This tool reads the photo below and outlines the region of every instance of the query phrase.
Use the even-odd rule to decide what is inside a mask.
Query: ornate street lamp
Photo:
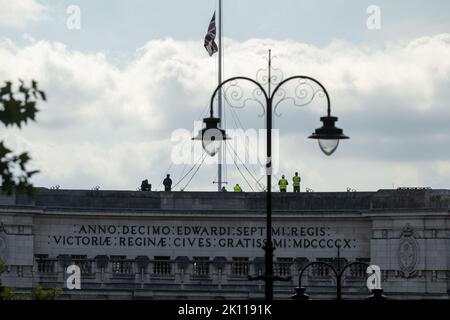
[[[337,268],[331,264],[326,262],[320,261],[311,262],[302,268],[299,275],[299,286],[295,290],[296,294],[291,297],[295,300],[309,300],[309,295],[305,294],[306,288],[302,286],[302,277],[305,271],[312,266],[316,265],[323,266],[327,268],[332,271],[335,276],[336,280],[336,299],[341,301],[342,297],[342,278],[346,270],[353,266],[357,265],[362,266],[366,268],[370,266],[366,263],[357,261],[349,263],[345,265],[341,268],[340,263],[340,259],[339,255],[337,261],[338,263]]]
[[[315,132],[308,138],[314,139],[318,139],[319,146],[322,151],[328,156],[334,153],[337,148],[339,144],[339,141],[345,139],[349,139],[349,137],[345,136],[342,129],[335,127],[335,123],[338,119],[337,117],[333,117],[329,114],[325,117],[321,117],[321,121],[323,122],[323,126],[315,130]]]
[[[308,294],[306,294],[306,288],[302,284],[302,278],[306,270],[313,266],[321,266],[329,269],[335,277],[336,281],[336,299],[341,301],[342,297],[342,284],[343,276],[346,270],[354,266],[364,267],[365,271],[369,266],[369,264],[359,261],[348,263],[341,267],[340,262],[340,258],[339,249],[338,247],[337,267],[332,264],[326,262],[320,261],[311,262],[303,267],[299,274],[299,284],[297,288],[295,288],[295,293],[292,297],[292,299],[297,300],[309,300],[310,298]],[[372,300],[386,300],[387,298],[383,293],[383,289],[372,289],[372,295],[367,299]]]
[[[350,138],[343,134],[343,130],[335,127],[335,123],[339,118],[331,116],[331,108],[330,99],[327,91],[321,83],[312,77],[304,76],[294,76],[280,82],[271,93],[271,86],[278,78],[272,75],[271,56],[271,52],[269,49],[268,70],[268,77],[265,77],[268,90],[263,87],[263,84],[250,78],[240,76],[231,78],[224,81],[218,85],[213,94],[210,101],[210,117],[204,119],[205,126],[193,140],[201,140],[205,151],[210,155],[214,156],[220,148],[223,141],[228,139],[224,129],[219,128],[220,119],[214,117],[213,108],[213,103],[218,92],[224,89],[225,85],[229,85],[234,88],[238,87],[234,83],[239,80],[244,80],[256,86],[256,88],[253,92],[253,99],[244,100],[258,100],[254,97],[258,96],[264,98],[264,103],[258,101],[266,112],[266,141],[267,145],[266,152],[266,175],[267,179],[266,208],[267,215],[266,220],[266,238],[264,247],[265,255],[265,275],[252,278],[252,280],[265,280],[265,299],[269,301],[273,300],[273,282],[279,280],[286,280],[273,275],[273,253],[274,249],[272,239],[272,198],[271,194],[272,162],[272,119],[274,108],[276,109],[280,102],[285,100],[286,94],[283,87],[286,83],[295,81],[299,82],[295,91],[296,98],[304,98],[304,90],[298,88],[309,82],[313,83],[321,89],[314,91],[310,100],[302,104],[296,104],[294,99],[295,106],[303,106],[309,104],[318,95],[325,95],[327,100],[327,116],[321,118],[323,126],[317,129],[309,138],[314,139],[318,139],[319,145],[322,151],[329,156],[337,149],[340,140]],[[241,93],[231,95],[232,99],[236,100],[236,97],[241,97]],[[280,100],[273,105],[273,102],[276,97]],[[312,87],[309,83],[307,86]]]
[[[226,134],[224,130],[218,127],[220,120],[219,118],[214,118],[211,114],[211,118],[205,118],[204,121],[205,127],[199,131],[199,134],[191,140],[201,140],[203,148],[207,154],[211,156],[215,156],[220,149],[223,141],[229,139]]]

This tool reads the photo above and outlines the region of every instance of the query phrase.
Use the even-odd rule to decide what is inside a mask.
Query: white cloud
[[[13,28],[24,28],[31,24],[39,22],[46,19],[48,10],[46,6],[36,0],[0,0],[0,26],[3,26]]]
[[[443,188],[450,179],[450,149],[442,147],[450,142],[450,130],[447,126],[450,77],[450,34],[419,38],[407,44],[391,44],[383,49],[357,46],[338,40],[322,48],[289,41],[254,39],[243,42],[226,41],[225,77],[240,75],[254,77],[257,69],[264,67],[266,51],[271,47],[275,56],[274,65],[282,69],[286,75],[305,74],[320,79],[331,95],[333,113],[340,117],[338,124],[353,139],[343,142],[333,158],[324,158],[316,143],[305,138],[320,124],[318,117],[325,113],[325,105],[320,99],[310,108],[291,108],[287,102],[278,109],[284,116],[275,119],[275,125],[281,129],[281,170],[288,175],[298,170],[302,173],[304,185],[317,190],[344,190],[348,187],[369,190],[404,185],[420,185]],[[31,152],[35,165],[42,173],[34,180],[37,185],[49,186],[58,184],[63,187],[86,188],[99,184],[102,188],[135,189],[143,178],[149,178],[155,189],[170,165],[171,132],[178,128],[190,128],[207,105],[216,84],[216,60],[208,57],[200,43],[167,39],[151,41],[137,51],[135,57],[123,67],[117,68],[105,53],[83,53],[67,49],[63,44],[38,41],[21,48],[9,40],[0,41],[0,79],[36,79],[47,93],[50,101],[39,105],[38,121],[21,131],[8,129],[7,145]],[[211,184],[216,174],[213,166],[202,168],[190,189],[215,189]],[[255,115],[261,110],[252,106],[246,110],[237,110],[244,127],[263,127],[263,120]],[[229,165],[228,174],[231,185],[239,180],[239,174]],[[170,168],[176,181],[182,174],[182,166]],[[227,126],[234,127],[233,119],[228,109]],[[241,178],[240,183],[248,190]]]

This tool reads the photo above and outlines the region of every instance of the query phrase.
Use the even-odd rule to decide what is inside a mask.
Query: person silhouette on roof
[[[172,181],[170,177],[170,174],[167,174],[166,178],[163,180],[163,184],[165,188],[165,191],[171,191],[172,183]]]

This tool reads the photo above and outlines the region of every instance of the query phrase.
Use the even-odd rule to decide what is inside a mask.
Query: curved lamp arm
[[[344,274],[345,270],[349,268],[350,266],[357,265],[362,265],[366,267],[366,268],[369,267],[369,264],[363,262],[355,261],[356,262],[352,262],[344,266],[344,267],[340,272],[341,277]]]
[[[339,279],[339,275],[334,266],[329,263],[320,261],[316,261],[308,264],[301,270],[299,277],[299,287],[301,287],[301,282],[303,274],[308,268],[314,265],[322,265],[326,266],[333,271],[334,274],[337,280]]]
[[[315,83],[321,88],[325,95],[327,100],[327,112],[329,117],[331,114],[331,104],[329,95],[327,91],[323,85],[317,80],[311,77],[307,76],[297,75],[298,76],[293,76],[284,80],[278,84],[276,88],[274,90],[271,97],[269,98],[271,99],[275,96],[279,89],[286,83],[296,79],[302,79],[309,80]]]
[[[237,76],[238,77],[233,77],[226,80],[217,86],[217,87],[213,93],[211,98],[210,105],[210,115],[212,119],[213,117],[213,102],[216,95],[221,88],[226,84],[233,81],[238,80],[245,80],[250,82],[256,85],[261,91],[263,93],[266,100],[267,101],[270,99],[267,94],[267,93],[261,84],[256,81],[252,79],[247,77]]]

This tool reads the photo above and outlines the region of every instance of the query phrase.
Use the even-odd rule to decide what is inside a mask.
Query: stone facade
[[[33,197],[0,195],[0,258],[6,262],[7,270],[2,276],[2,284],[23,293],[35,285],[65,288],[67,279],[66,268],[73,263],[81,268],[81,290],[64,290],[63,298],[104,299],[231,299],[264,298],[264,286],[262,281],[249,281],[248,277],[264,273],[264,252],[262,248],[265,237],[265,194],[259,193],[86,191],[72,190],[52,190],[37,188]],[[407,189],[372,192],[273,194],[273,235],[276,248],[274,255],[274,269],[276,274],[291,279],[275,284],[275,298],[289,299],[298,283],[300,270],[311,261],[324,261],[341,267],[350,262],[359,261],[380,266],[384,291],[391,298],[421,299],[426,298],[449,299],[450,251],[450,190]],[[301,281],[312,298],[333,298],[335,294],[335,279],[327,268],[316,264],[305,271]],[[343,283],[343,298],[362,298],[368,296],[365,268],[354,265],[346,271]]]

